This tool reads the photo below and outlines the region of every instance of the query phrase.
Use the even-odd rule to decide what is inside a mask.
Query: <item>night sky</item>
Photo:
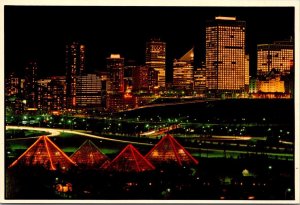
[[[246,20],[246,50],[250,55],[250,74],[254,75],[256,68],[256,45],[260,43],[271,43],[276,40],[288,39],[294,35],[294,7],[288,7],[196,7],[81,7],[47,6],[5,6],[5,29],[4,33],[5,41],[5,74],[14,71],[21,76],[27,63],[31,60],[37,60],[39,67],[39,72],[42,77],[53,75],[65,75],[65,47],[66,43],[76,40],[86,44],[86,66],[88,71],[104,70],[105,66],[105,58],[112,53],[119,53],[127,59],[136,60],[140,65],[145,63],[145,45],[147,40],[153,37],[158,37],[167,43],[167,67],[168,79],[170,79],[172,60],[181,56],[194,46],[196,64],[203,60],[205,55],[204,49],[205,35],[205,21],[210,20],[219,15],[236,16],[238,20]]]

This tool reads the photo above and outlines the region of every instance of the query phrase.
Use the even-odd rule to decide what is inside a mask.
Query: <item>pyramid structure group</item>
[[[91,140],[87,140],[69,157],[46,136],[42,136],[32,145],[16,160],[8,167],[10,168],[19,165],[31,166],[40,165],[50,170],[56,170],[60,168],[64,170],[72,167],[73,166],[77,166],[84,169],[98,169],[98,168],[109,171],[120,172],[141,172],[154,170],[156,166],[166,163],[174,163],[180,166],[189,165],[197,165],[198,161],[190,155],[190,153],[174,139],[171,135],[167,134],[144,156],[131,144],[128,145],[110,162],[107,156],[100,151],[100,150]]]

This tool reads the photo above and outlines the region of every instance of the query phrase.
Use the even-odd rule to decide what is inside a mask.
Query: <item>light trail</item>
[[[66,129],[61,129],[45,128],[41,128],[25,126],[6,126],[6,129],[19,129],[30,130],[43,131],[50,132],[51,134],[46,136],[51,136],[51,137],[59,135],[63,132],[66,133],[74,134],[88,137],[98,139],[110,141],[122,143],[133,144],[140,145],[153,146],[153,144],[149,143],[144,143],[132,141],[115,139],[104,137],[99,136],[91,134],[79,132],[80,131],[74,131]],[[18,139],[20,139],[19,137]]]
[[[140,145],[153,146],[153,144],[149,143],[144,143],[132,141],[115,139],[104,137],[99,136],[91,134],[79,132],[80,131],[74,131],[66,129],[61,129],[45,128],[41,128],[25,126],[6,126],[6,129],[18,129],[42,131],[50,132],[51,134],[46,136],[56,136],[60,134],[61,133],[67,133],[79,135],[97,139],[105,140],[110,141],[123,143]],[[224,152],[224,148],[217,149],[205,148],[185,147],[187,149],[192,150],[203,151]],[[243,154],[256,153],[255,151],[251,151],[233,150],[226,149],[226,153],[230,153]],[[266,154],[272,156],[278,156],[293,157],[293,154],[268,152],[263,152]],[[22,139],[26,139],[24,138],[17,138],[16,140]],[[31,137],[31,138],[35,138],[34,137]],[[35,137],[36,138],[38,138],[39,137]]]

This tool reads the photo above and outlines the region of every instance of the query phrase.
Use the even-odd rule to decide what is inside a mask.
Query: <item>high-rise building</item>
[[[205,64],[204,64],[200,67],[195,69],[194,72],[194,91],[195,91],[197,95],[204,95],[206,90],[206,73]]]
[[[106,58],[107,66],[107,71],[109,72],[110,76],[110,84],[108,92],[110,94],[114,94],[123,93],[124,91],[124,58],[121,57],[120,54],[111,54],[110,57]]]
[[[77,108],[81,108],[89,110],[90,109],[99,109],[101,106],[101,85],[102,87],[100,75],[99,76],[95,74],[85,74],[87,75],[83,75],[77,76],[77,79],[78,83],[76,89],[76,100]]]
[[[68,109],[74,109],[76,106],[76,83],[77,85],[76,77],[84,73],[85,71],[85,49],[86,51],[85,45],[83,45],[77,42],[73,42],[70,44],[66,45],[66,56],[65,60],[66,66],[66,90],[67,100],[66,104]]]
[[[141,92],[142,91],[147,92],[149,89],[149,67],[147,66],[137,66],[139,67],[135,67],[132,71],[133,87],[133,91],[137,92]]]
[[[48,91],[49,89],[52,96],[51,109],[51,111],[63,111],[66,107],[66,76],[53,76],[51,77],[51,81],[48,85]]]
[[[37,94],[38,102],[38,109],[44,111],[49,112],[51,109],[51,107],[53,96],[51,92],[51,91],[48,86],[51,81],[51,79],[47,78],[45,79],[40,79],[37,81],[38,87],[38,96]]]
[[[37,108],[38,101],[37,94],[38,90],[37,79],[37,69],[38,71],[37,63],[33,61],[28,64],[28,66],[26,66],[25,71],[24,91],[23,96],[24,94],[24,98],[26,101],[26,107],[29,108]]]
[[[146,65],[158,71],[158,86],[162,88],[165,88],[166,86],[166,43],[158,39],[151,39],[150,41],[146,43]]]
[[[194,81],[193,73],[194,65],[193,67],[194,55],[194,50],[193,48],[190,50],[183,56],[178,60],[175,59],[173,63],[173,86],[175,89],[186,90],[191,90],[193,89]]]
[[[133,60],[129,60],[125,62],[124,71],[124,88],[125,92],[131,92],[133,87],[133,68],[134,70],[137,66],[138,67],[136,63],[137,62]]]
[[[16,76],[15,73],[10,73],[8,77],[9,78],[5,78],[5,96],[9,97],[10,96],[15,96],[21,93],[20,88],[20,81],[21,79]]]
[[[284,75],[290,74],[291,70],[292,68],[293,70],[294,62],[294,45],[292,40],[290,41],[276,41],[272,44],[261,44],[257,45],[257,74],[260,76],[268,74],[272,69],[275,69],[279,71]]]
[[[14,113],[16,114],[21,112],[24,110],[24,106],[26,101],[23,101],[23,97],[22,94],[24,90],[22,85],[24,84],[24,79],[17,77],[15,73],[10,73],[8,77],[6,78],[5,79],[5,104],[7,112],[8,110],[12,111],[10,112],[9,113]],[[6,113],[8,115],[8,112]]]
[[[246,79],[249,78],[249,74],[246,69],[245,40],[245,29],[246,25],[245,21],[239,21],[234,17],[217,16],[214,20],[207,21],[206,26],[206,86],[209,91],[215,91],[220,93],[227,92],[241,92],[245,91]]]

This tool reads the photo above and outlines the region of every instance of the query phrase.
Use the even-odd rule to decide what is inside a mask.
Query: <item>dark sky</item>
[[[167,43],[167,72],[171,67],[171,63],[174,58],[178,58],[195,45],[195,59],[199,63],[204,56],[205,26],[205,21],[212,19],[217,15],[235,16],[240,20],[245,20],[247,25],[246,30],[246,51],[250,53],[250,64],[251,75],[255,73],[256,57],[255,53],[257,43],[270,43],[276,40],[284,40],[294,35],[294,7],[181,7],[81,7],[47,6],[5,6],[5,34],[5,73],[15,71],[21,75],[27,63],[32,59],[37,60],[41,76],[54,75],[65,75],[65,46],[67,42],[77,40],[87,45],[86,63],[88,71],[102,70],[105,66],[105,58],[111,53],[119,53],[127,59],[136,60],[139,64],[143,64],[145,60],[145,42],[152,37],[159,37]]]

